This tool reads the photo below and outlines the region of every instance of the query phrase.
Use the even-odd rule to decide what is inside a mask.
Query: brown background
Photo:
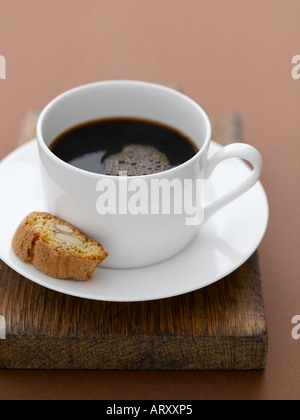
[[[40,109],[57,94],[80,84],[103,79],[135,79],[170,84],[181,89],[202,105],[211,117],[232,110],[238,111],[242,117],[244,140],[256,146],[264,156],[262,180],[268,195],[270,204],[270,225],[259,251],[270,339],[270,349],[267,367],[263,372],[90,372],[0,371],[0,399],[7,399],[188,399],[300,399],[300,342],[291,339],[292,317],[300,313],[300,187],[300,80],[291,79],[292,56],[300,54],[300,2],[296,0],[70,0],[0,0],[0,54],[5,56],[7,61],[7,80],[0,80],[0,159],[13,150],[18,138],[21,119],[25,111],[32,108]]]

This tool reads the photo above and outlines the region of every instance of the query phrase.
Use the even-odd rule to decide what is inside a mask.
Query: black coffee
[[[187,136],[175,129],[166,125],[147,120],[123,117],[125,118],[113,118],[91,121],[74,127],[63,133],[51,143],[50,149],[55,155],[64,161],[78,168],[91,172],[118,176],[120,171],[127,172],[128,176],[152,174],[170,169],[179,165],[190,159],[198,152],[198,148]]]

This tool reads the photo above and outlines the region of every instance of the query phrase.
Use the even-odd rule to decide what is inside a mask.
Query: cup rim
[[[72,88],[63,92],[50,101],[43,109],[38,119],[36,130],[38,143],[45,153],[57,164],[77,174],[84,174],[97,179],[101,177],[118,180],[120,176],[95,173],[78,168],[62,160],[53,153],[46,144],[42,135],[42,126],[45,116],[51,108],[55,106],[61,99],[67,95],[70,95],[81,90],[95,86],[103,85],[128,84],[144,86],[152,86],[166,92],[170,91],[180,97],[184,97],[187,100],[194,106],[196,106],[202,117],[205,122],[206,130],[207,130],[205,139],[200,149],[193,157],[179,165],[170,169],[152,174],[144,175],[134,175],[129,178],[148,179],[152,177],[156,177],[162,175],[162,174],[167,176],[189,165],[200,158],[203,152],[207,147],[211,139],[211,124],[207,114],[198,103],[186,95],[170,87],[151,82],[121,79],[119,80],[106,80],[89,83]]]

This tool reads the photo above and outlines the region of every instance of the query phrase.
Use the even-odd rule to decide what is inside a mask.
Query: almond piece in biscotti
[[[77,237],[69,234],[59,233],[58,233],[53,236],[57,239],[57,240],[63,243],[65,243],[69,245],[80,246],[78,247],[83,246],[83,241]]]
[[[64,225],[54,224],[53,226],[55,229],[56,230],[62,233],[71,234],[73,234],[73,229],[66,225]]]

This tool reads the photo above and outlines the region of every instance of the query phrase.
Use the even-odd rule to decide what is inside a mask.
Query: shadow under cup
[[[184,181],[191,180],[187,184],[194,190],[197,181],[202,175],[202,164],[205,160],[211,135],[209,119],[199,105],[184,95],[170,88],[145,82],[123,81],[108,81],[95,83],[79,87],[64,93],[49,103],[40,115],[37,127],[38,144],[45,201],[49,212],[79,228],[85,235],[100,242],[109,255],[103,266],[111,268],[131,268],[145,266],[159,262],[175,255],[187,246],[198,231],[198,225],[186,223],[188,215],[183,205],[181,213],[175,210],[175,204],[170,214],[157,213],[158,208],[163,209],[163,204],[156,201],[166,199],[164,193],[156,195],[154,204],[151,192],[154,184],[159,182],[172,187],[167,189],[171,205],[175,201],[178,193],[172,183],[181,182],[183,195],[186,187]],[[85,122],[110,117],[132,117],[155,121],[170,126],[184,133],[193,140],[200,150],[193,158],[181,165],[164,172],[144,176],[130,177],[118,177],[87,172],[74,167],[55,156],[49,149],[50,144],[63,132]],[[142,187],[148,190],[147,208],[137,212],[130,212],[128,207],[124,209],[124,195],[127,189],[127,202],[130,198],[129,190],[133,188],[133,184],[138,188]],[[111,184],[115,191],[115,212],[106,212],[99,209],[100,197]]]

